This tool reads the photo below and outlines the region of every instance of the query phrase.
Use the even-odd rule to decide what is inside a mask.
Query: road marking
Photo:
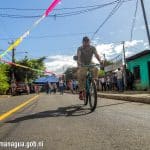
[[[40,96],[38,95],[35,96],[23,103],[16,107],[1,115],[0,116],[0,121],[4,120],[5,119],[11,115],[19,110],[24,107],[28,104]]]

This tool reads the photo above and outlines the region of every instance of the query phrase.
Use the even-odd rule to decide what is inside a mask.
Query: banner
[[[31,28],[27,31],[20,37],[12,44],[9,46],[7,50],[0,55],[0,59],[5,56],[8,52],[12,50],[20,44],[23,40],[25,38],[30,34],[31,30],[37,26],[43,19],[49,15],[49,13],[53,11],[53,10],[56,6],[61,0],[53,0],[53,2],[51,4],[42,16],[41,18],[40,18],[36,21],[34,23]]]

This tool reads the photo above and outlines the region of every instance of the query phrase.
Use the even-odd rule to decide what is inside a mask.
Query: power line
[[[130,39],[132,42],[133,37],[133,33],[135,25],[137,13],[138,7],[138,0],[136,1],[136,5],[133,19],[132,23],[131,32]]]
[[[114,62],[121,59],[119,58],[122,57],[122,54],[118,54],[118,55],[113,58],[112,58],[108,61],[113,62]]]
[[[55,17],[53,18],[60,17],[66,17],[82,14],[87,13],[91,11],[97,10],[104,7],[111,5],[113,5],[117,3],[118,3],[119,0],[117,0],[107,3],[99,5],[88,6],[84,7],[77,7],[75,8],[74,9],[81,8],[82,8],[81,10],[68,12],[61,13],[57,13],[56,15],[56,13],[52,15],[47,16],[50,17]],[[0,17],[12,18],[19,19],[25,18],[23,19],[36,18],[41,17],[41,15],[24,15],[12,14],[14,15],[10,14],[0,14]],[[132,0],[124,0],[121,2],[134,1]],[[68,8],[66,9],[72,9],[74,8]],[[7,9],[11,9],[11,8],[7,8]],[[16,9],[14,8],[12,8],[12,9]]]
[[[86,13],[92,11],[94,11],[98,9],[102,8],[102,6],[98,6],[100,7],[97,7],[86,9],[81,10],[77,11],[67,12],[54,14],[52,15],[47,16],[50,17],[54,17],[52,18],[61,17],[65,17],[77,15]],[[14,14],[16,15],[12,14],[14,15],[10,14],[0,14],[0,17],[12,18],[19,19],[23,19],[38,18],[42,16],[40,15],[22,15]]]
[[[55,11],[66,10],[80,9],[86,8],[97,7],[104,5],[102,4],[98,5],[95,5],[83,6],[72,7],[64,8],[54,9]],[[46,9],[43,8],[35,9],[21,8],[22,9],[18,8],[0,8],[0,10],[9,10],[22,11],[41,11],[42,10],[43,11],[47,9],[45,8]],[[113,3],[111,2],[107,4]]]
[[[100,25],[94,33],[92,37],[93,40],[95,36],[103,26],[117,11],[121,6],[123,3],[123,1],[119,0],[118,1],[118,2],[109,14],[106,18]]]
[[[150,49],[150,34],[148,22],[145,8],[144,3],[144,1],[143,0],[139,0],[141,1],[141,5],[144,19],[145,25],[147,36],[149,47]]]
[[[65,8],[58,8],[54,9],[55,11],[66,10],[81,9],[86,8],[97,7],[105,5],[110,5],[115,3],[119,0],[117,0],[103,4],[92,5],[84,6],[69,7]],[[29,8],[16,8],[8,7],[2,8],[1,6],[0,10],[8,10],[23,11],[41,11],[42,10],[43,11],[47,9],[45,8],[35,8],[37,9]],[[124,2],[128,1],[132,1],[130,0],[124,0]]]
[[[34,36],[30,36],[27,38],[25,39],[37,39],[50,38],[56,38],[60,37],[60,38],[64,37],[77,36],[88,34],[92,34],[95,32],[83,32],[79,33],[68,33],[64,34],[50,35]],[[17,37],[13,37],[9,38],[0,38],[0,40],[5,40],[3,41],[7,40],[6,41],[8,40],[17,39]]]

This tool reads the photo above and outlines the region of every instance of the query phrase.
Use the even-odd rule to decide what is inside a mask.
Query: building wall
[[[135,87],[138,89],[141,89],[150,88],[150,84],[148,70],[148,63],[150,60],[150,53],[149,55],[143,56],[139,58],[132,60],[127,63],[128,67],[129,70],[132,71],[133,74],[133,68],[139,65],[140,67],[140,75],[141,79],[140,81],[135,83]]]

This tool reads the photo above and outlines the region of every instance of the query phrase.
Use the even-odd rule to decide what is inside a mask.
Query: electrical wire
[[[136,21],[137,12],[138,8],[138,0],[136,2],[136,3],[134,15],[132,23],[131,31],[130,40],[131,42],[133,38],[133,33]]]
[[[110,5],[117,2],[119,0],[116,0],[108,3],[96,5],[81,6],[74,7],[62,8],[58,8],[54,9],[55,11],[66,10],[80,9],[87,8],[97,7],[105,5]],[[45,8],[39,8],[35,9],[31,8],[11,8],[9,7],[3,8],[1,6],[0,10],[8,10],[23,11],[43,11],[47,9]],[[128,1],[132,1],[130,0],[124,0],[124,2]]]
[[[35,36],[30,36],[27,38],[25,39],[37,39],[50,38],[60,38],[64,37],[62,38],[66,37],[77,36],[88,34],[92,34],[95,32],[83,32],[79,33],[70,33],[66,34],[68,33],[64,34],[50,35]],[[6,41],[8,40],[17,39],[17,37],[13,37],[9,38],[0,38],[0,40],[5,40],[3,41],[7,40]]]
[[[84,7],[75,7],[74,9],[81,8],[82,8],[81,10],[68,12],[61,13],[57,13],[56,15],[56,13],[48,16],[49,17],[55,17],[53,18],[60,17],[67,17],[71,16],[78,15],[90,12],[90,11],[94,11],[107,6],[116,4],[116,2],[117,4],[119,0],[117,0],[107,3],[99,5],[88,6]],[[14,15],[10,14],[7,14],[3,13],[5,14],[0,14],[0,17],[12,18],[19,19],[25,19],[34,18],[38,18],[42,16],[40,15],[24,15],[12,14]],[[124,0],[121,2],[134,1],[132,0]],[[72,9],[74,8],[63,8],[66,9]],[[12,9],[10,8],[3,8],[6,9]],[[11,8],[14,9],[16,8]]]
[[[96,30],[93,35],[91,39],[93,40],[96,35],[99,31],[110,18],[114,15],[121,6],[123,3],[123,1],[119,0],[118,2],[109,14],[106,18],[100,25]]]

